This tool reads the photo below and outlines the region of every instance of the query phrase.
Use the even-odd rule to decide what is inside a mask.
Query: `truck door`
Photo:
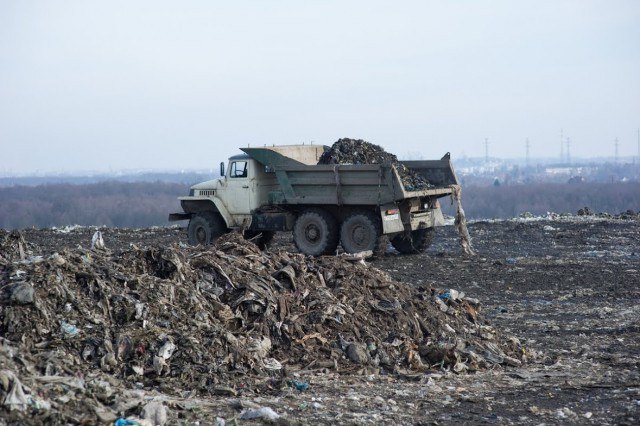
[[[241,160],[234,160],[229,163],[229,172],[227,182],[228,209],[231,214],[236,215],[245,215],[250,216],[251,205],[252,181],[250,174],[250,164],[248,160],[243,159]],[[238,224],[242,220],[237,220]]]

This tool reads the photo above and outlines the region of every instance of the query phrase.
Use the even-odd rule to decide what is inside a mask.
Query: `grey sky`
[[[560,128],[570,138],[572,157],[613,156],[614,138],[619,137],[619,155],[636,155],[640,110],[640,1],[313,1],[52,1],[0,0],[0,174],[90,170],[217,168],[216,164],[242,146],[310,142],[330,144],[341,137],[364,138],[402,157],[438,158],[447,150],[456,156],[484,156],[484,137],[490,138],[490,155],[523,158],[525,137],[530,139],[532,157],[560,156]]]

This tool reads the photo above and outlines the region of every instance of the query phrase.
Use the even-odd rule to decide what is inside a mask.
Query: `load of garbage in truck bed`
[[[363,263],[339,257],[312,257],[280,251],[262,251],[236,233],[227,234],[210,247],[149,247],[113,252],[107,249],[66,248],[58,253],[46,253],[24,239],[21,233],[0,231],[0,399],[5,419],[68,419],[63,410],[80,410],[91,421],[110,419],[123,409],[116,397],[120,389],[155,389],[169,395],[232,395],[255,392],[278,392],[293,372],[325,369],[342,374],[374,374],[413,375],[441,369],[462,373],[504,365],[519,365],[526,359],[519,341],[484,322],[479,301],[453,289],[439,290],[429,286],[417,287],[392,280],[387,274]]]
[[[400,163],[396,155],[387,152],[380,146],[358,139],[341,138],[332,145],[329,150],[325,151],[320,158],[318,164],[382,164],[393,165],[397,170],[403,185],[407,191],[414,191],[421,190],[433,187],[423,175],[419,174]]]

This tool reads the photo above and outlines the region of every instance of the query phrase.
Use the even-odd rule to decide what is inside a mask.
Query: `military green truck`
[[[426,189],[409,191],[404,187],[396,168],[393,164],[317,165],[318,159],[328,147],[320,145],[287,145],[283,146],[239,148],[245,153],[230,157],[226,169],[224,163],[220,163],[220,178],[191,186],[189,195],[178,198],[184,212],[171,214],[169,221],[189,220],[187,231],[189,244],[207,245],[223,234],[235,229],[262,245],[267,244],[277,231],[292,231],[295,244],[301,252],[310,255],[335,254],[339,243],[347,254],[379,249],[387,235],[390,242],[400,253],[414,253],[424,251],[431,243],[434,227],[442,225],[444,221],[438,199],[452,194],[458,182],[447,153],[441,160],[421,161],[402,161],[405,166],[425,176],[432,186]]]

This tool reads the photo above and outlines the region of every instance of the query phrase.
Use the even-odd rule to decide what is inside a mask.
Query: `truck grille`
[[[202,196],[214,196],[215,194],[215,190],[199,190],[199,195]]]

